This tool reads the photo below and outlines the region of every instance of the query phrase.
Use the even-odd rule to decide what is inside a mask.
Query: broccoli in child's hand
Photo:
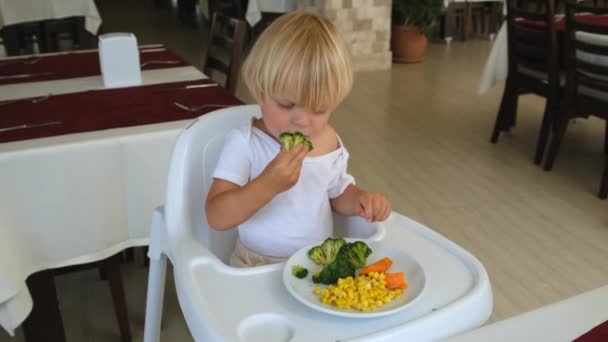
[[[292,134],[288,132],[285,132],[280,134],[279,139],[281,143],[286,151],[290,151],[291,149],[294,145],[294,138]]]
[[[309,250],[308,253],[309,258],[313,261],[318,265],[327,265],[333,261],[342,247],[347,242],[342,238],[327,238],[322,244],[314,247]]]
[[[309,152],[313,150],[313,146],[311,142],[309,140],[305,140],[303,143],[306,148],[307,148]]]
[[[290,151],[292,148],[298,144],[303,144],[310,152],[313,148],[312,143],[300,132],[291,133],[289,132],[284,132],[279,135],[279,139],[281,143],[286,151]]]
[[[297,144],[302,144],[307,140],[305,136],[300,132],[296,132],[294,133],[293,134],[294,142],[294,146]]]
[[[294,146],[297,144],[303,144],[310,152],[313,148],[313,146],[311,142],[300,132],[297,132],[293,134],[294,138]]]
[[[292,268],[292,274],[296,277],[300,279],[301,279],[305,278],[308,274],[308,269],[307,269],[301,265],[293,265]]]
[[[355,275],[355,271],[365,265],[367,257],[372,253],[372,251],[367,244],[362,241],[355,241],[357,242],[344,244],[339,250],[338,254],[334,260],[325,266],[321,272],[313,274],[312,279],[314,283],[332,284],[336,283],[339,278],[344,278]]]

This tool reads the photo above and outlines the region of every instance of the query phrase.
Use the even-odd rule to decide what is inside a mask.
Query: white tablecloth
[[[33,304],[25,283],[27,276],[40,270],[101,260],[125,248],[148,243],[151,215],[154,208],[163,202],[167,168],[174,139],[187,121],[173,122],[68,135],[0,144],[0,246],[0,323],[11,335],[28,315]],[[25,83],[0,86],[1,99],[36,96],[51,91],[55,94],[66,93],[98,88],[102,85],[101,76],[67,80]],[[206,78],[195,67],[181,67],[146,71],[142,72],[143,84],[152,84]]]
[[[246,20],[252,27],[260,21],[262,17],[262,12],[285,13],[297,9],[297,4],[298,0],[249,0],[247,9],[246,10]],[[199,12],[209,19],[208,6],[208,0],[199,0]]]
[[[85,29],[94,35],[96,35],[102,21],[96,6],[93,0],[0,0],[0,27],[27,22],[51,19],[57,19],[75,16],[85,16]]]
[[[571,341],[608,319],[608,285],[567,299],[484,327],[462,335],[446,340],[446,342],[484,342],[488,341],[497,342],[526,341]]]
[[[246,13],[246,18],[250,25],[253,26],[259,22],[262,17],[261,13],[263,12],[284,13],[295,10],[297,7],[297,0],[249,0],[248,7]]]
[[[507,33],[507,26],[504,22],[496,36],[491,50],[483,70],[478,89],[478,94],[484,94],[499,81],[503,81],[506,79],[508,71],[508,56]]]

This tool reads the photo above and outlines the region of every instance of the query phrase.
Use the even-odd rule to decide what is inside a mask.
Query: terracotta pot
[[[420,33],[417,27],[408,25],[392,25],[391,44],[391,48],[393,55],[393,62],[400,63],[418,63],[424,60],[425,51],[428,44],[428,41],[426,37]]]

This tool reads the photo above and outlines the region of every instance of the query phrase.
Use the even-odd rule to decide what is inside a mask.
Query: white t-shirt
[[[290,189],[275,196],[271,201],[238,227],[239,237],[244,246],[262,255],[277,257],[288,257],[301,248],[331,236],[333,230],[331,205],[329,200],[342,194],[349,184],[354,183],[354,178],[346,172],[347,168],[348,153],[338,136],[339,148],[322,156],[305,157],[297,184]],[[231,131],[227,134],[225,144],[219,158],[213,177],[231,182],[241,186],[256,178],[280,151],[280,144],[269,135],[250,124]]]

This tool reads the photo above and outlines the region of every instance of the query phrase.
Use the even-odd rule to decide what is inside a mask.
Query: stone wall
[[[354,66],[356,71],[364,71],[390,69],[391,65],[390,36],[391,22],[391,0],[298,0],[298,8],[315,11],[326,17],[334,23],[348,44],[353,58]]]

